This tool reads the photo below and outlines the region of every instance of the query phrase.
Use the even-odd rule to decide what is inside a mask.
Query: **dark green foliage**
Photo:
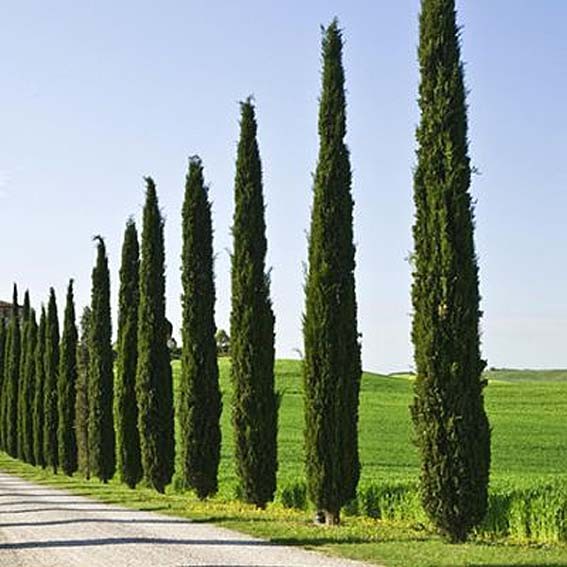
[[[35,384],[32,413],[33,425],[33,451],[35,464],[44,468],[46,464],[44,449],[44,428],[45,414],[44,410],[45,396],[44,392],[45,386],[45,353],[46,341],[47,319],[45,308],[42,306],[36,344],[34,360],[35,364]]]
[[[139,298],[139,248],[136,227],[133,220],[129,219],[126,226],[122,250],[122,261],[120,271],[120,281],[117,348],[118,352],[115,405],[118,452],[118,468],[121,480],[133,489],[142,477],[140,446],[138,428],[138,413],[135,388],[137,359],[137,329]]]
[[[468,154],[466,99],[454,0],[422,0],[419,57],[421,76],[419,99],[421,122],[417,130],[418,160],[414,178],[415,222],[413,230],[414,240],[412,301],[414,310],[412,335],[417,373],[412,416],[421,457],[421,488],[424,508],[438,529],[451,541],[463,541],[485,515],[490,462],[490,429],[484,409],[482,372],[485,364],[480,355],[478,270],[473,237],[473,208],[469,191],[471,170]]]
[[[75,424],[75,405],[77,374],[77,349],[78,335],[75,320],[75,311],[73,289],[73,280],[71,279],[68,286],[64,319],[63,332],[61,341],[58,383],[58,440],[59,464],[63,472],[70,477],[77,469],[77,450]]]
[[[4,397],[4,378],[6,354],[5,351],[6,347],[7,331],[6,325],[4,319],[0,317],[0,449],[4,449],[3,441],[2,441],[4,430],[3,411]]]
[[[267,247],[260,154],[256,137],[257,127],[253,102],[249,99],[241,104],[240,138],[237,150],[235,185],[235,209],[232,229],[234,246],[231,270],[232,288],[231,335],[232,368],[231,375],[234,388],[233,409],[232,416],[235,434],[235,453],[242,497],[247,501],[261,507],[273,499],[276,487],[277,457],[277,423],[278,399],[274,385],[274,317],[270,298],[269,277],[265,270],[265,259]]]
[[[142,459],[143,474],[147,483],[159,492],[163,492],[166,485],[171,481],[174,467],[174,421],[172,375],[167,341],[169,332],[165,312],[165,257],[163,232],[164,222],[159,209],[155,185],[149,176],[145,179],[147,187],[143,218],[140,270],[140,300],[138,316],[138,359],[136,377],[136,392],[139,412],[138,419]]]
[[[32,308],[29,316],[25,332],[26,336],[24,362],[19,412],[20,417],[22,453],[22,459],[31,464],[36,464],[34,450],[34,434],[33,411],[35,395],[36,381],[35,369],[36,367],[36,351],[38,330],[35,312]]]
[[[6,450],[11,456],[16,457],[18,448],[18,397],[20,377],[21,353],[21,337],[20,318],[17,300],[17,288],[14,283],[13,298],[13,303],[9,327],[9,349],[7,353],[5,384],[6,405],[5,410],[6,444]]]
[[[8,393],[9,374],[10,368],[9,364],[11,344],[11,327],[9,319],[5,324],[4,356],[1,395],[0,402],[0,445],[3,451],[7,451],[7,421]]]
[[[111,340],[110,279],[105,244],[101,237],[97,235],[97,258],[92,273],[91,308],[89,347],[88,395],[89,407],[88,429],[89,461],[90,472],[104,482],[108,481],[115,473],[115,434],[113,420],[113,354]]]
[[[341,507],[354,497],[360,474],[360,464],[358,452],[358,410],[361,373],[360,348],[358,340],[354,271],[355,267],[355,248],[353,242],[353,201],[351,193],[351,173],[349,152],[344,140],[346,132],[346,107],[342,58],[343,38],[335,19],[323,33],[322,46],[323,71],[319,115],[319,157],[315,175],[308,258],[309,262],[305,293],[306,297],[303,327],[305,351],[304,373],[306,472],[310,499],[321,512],[327,523],[338,523]]]
[[[30,301],[29,290],[26,290],[24,296],[24,302],[22,308],[20,319],[21,337],[20,367],[20,376],[23,376],[24,371],[25,359],[25,340],[26,324],[29,322],[31,314],[31,305]]]
[[[26,408],[27,390],[28,386],[25,373],[25,364],[28,347],[28,341],[31,310],[29,291],[26,290],[24,297],[20,326],[21,341],[20,350],[17,409],[17,433],[17,449],[16,454],[18,459],[25,461],[24,448],[24,436],[26,413]]]
[[[198,157],[191,157],[189,163],[189,171],[187,175],[183,208],[182,295],[183,312],[182,325],[182,366],[179,389],[179,420],[181,435],[181,457],[183,481],[185,485],[194,489],[200,499],[216,493],[218,487],[217,475],[220,457],[221,434],[220,430],[221,396],[218,380],[218,369],[215,336],[216,327],[214,320],[215,289],[214,284],[211,207],[208,198],[208,189],[204,184],[202,163]]]
[[[58,427],[57,379],[59,367],[59,326],[55,293],[53,288],[50,288],[50,293],[47,314],[45,339],[44,368],[45,375],[44,382],[44,431],[43,438],[45,464],[52,467],[55,473],[57,471],[58,461],[57,431]]]
[[[89,375],[89,343],[90,331],[91,311],[90,307],[86,306],[83,311],[80,324],[81,328],[81,335],[77,350],[77,377],[75,411],[75,421],[77,452],[78,469],[86,478],[90,478],[89,448],[88,437],[89,405],[88,401]]]

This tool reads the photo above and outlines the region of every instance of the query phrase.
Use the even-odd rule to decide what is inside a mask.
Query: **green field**
[[[52,474],[21,463],[0,454],[0,468],[29,479],[56,485],[71,491],[114,503],[215,523],[283,543],[305,546],[323,551],[391,566],[429,567],[467,565],[504,566],[508,565],[567,566],[567,384],[559,371],[524,371],[502,370],[488,373],[489,385],[486,391],[486,402],[493,430],[493,459],[490,512],[485,526],[467,545],[448,545],[431,530],[420,509],[416,486],[418,467],[408,409],[412,395],[412,378],[408,375],[385,376],[365,373],[362,381],[360,424],[360,444],[363,469],[357,511],[353,506],[340,527],[323,527],[312,525],[312,511],[283,508],[281,490],[301,484],[303,477],[302,436],[303,425],[300,362],[279,360],[276,367],[278,390],[283,394],[279,433],[279,484],[277,502],[261,512],[234,499],[236,480],[232,458],[232,438],[230,424],[230,388],[228,359],[221,359],[221,385],[223,393],[223,442],[219,496],[201,503],[192,494],[178,492],[172,485],[164,496],[142,487],[132,491],[113,480],[108,484]],[[180,363],[174,362],[174,377],[178,376]],[[366,517],[374,514],[383,517],[379,521]]]
[[[567,377],[567,371],[520,371],[504,370],[488,373],[489,385],[486,390],[486,403],[492,428],[492,485],[496,487],[511,482],[523,484],[541,480],[551,480],[561,477],[567,480],[567,384],[558,379],[558,374]],[[362,465],[362,484],[372,481],[391,482],[416,480],[418,473],[418,458],[412,442],[412,429],[408,408],[412,398],[412,381],[410,376],[397,374],[392,376],[364,373],[362,381],[360,415],[360,446]],[[303,475],[302,433],[303,429],[301,370],[300,361],[278,360],[276,366],[277,388],[283,395],[279,424],[279,468],[278,483],[280,487],[293,482]],[[232,437],[230,425],[230,398],[229,362],[225,357],[220,364],[221,387],[223,394],[223,444],[220,482],[222,494],[232,497],[236,481],[232,459]],[[179,364],[174,362],[174,376],[179,373]]]

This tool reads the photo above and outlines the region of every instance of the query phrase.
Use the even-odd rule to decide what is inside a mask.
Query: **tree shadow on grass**
[[[282,545],[296,547],[317,547],[335,544],[339,545],[350,544],[354,545],[382,543],[398,543],[402,544],[409,543],[413,543],[423,541],[423,537],[413,536],[389,538],[375,538],[345,535],[336,537],[306,537],[302,538],[286,537],[274,537],[270,538],[271,542],[277,545]]]

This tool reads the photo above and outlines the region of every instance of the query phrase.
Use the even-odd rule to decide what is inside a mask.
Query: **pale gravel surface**
[[[192,523],[186,520],[104,504],[60,490],[32,484],[19,478],[0,472],[0,567],[182,567],[186,566],[233,567],[363,567],[363,563],[334,558],[292,547],[275,545],[253,537],[205,523]]]

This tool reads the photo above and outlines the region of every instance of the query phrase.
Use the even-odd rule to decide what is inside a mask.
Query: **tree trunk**
[[[338,510],[323,510],[323,512],[325,520],[325,525],[330,526],[336,526],[340,524],[340,511]]]

